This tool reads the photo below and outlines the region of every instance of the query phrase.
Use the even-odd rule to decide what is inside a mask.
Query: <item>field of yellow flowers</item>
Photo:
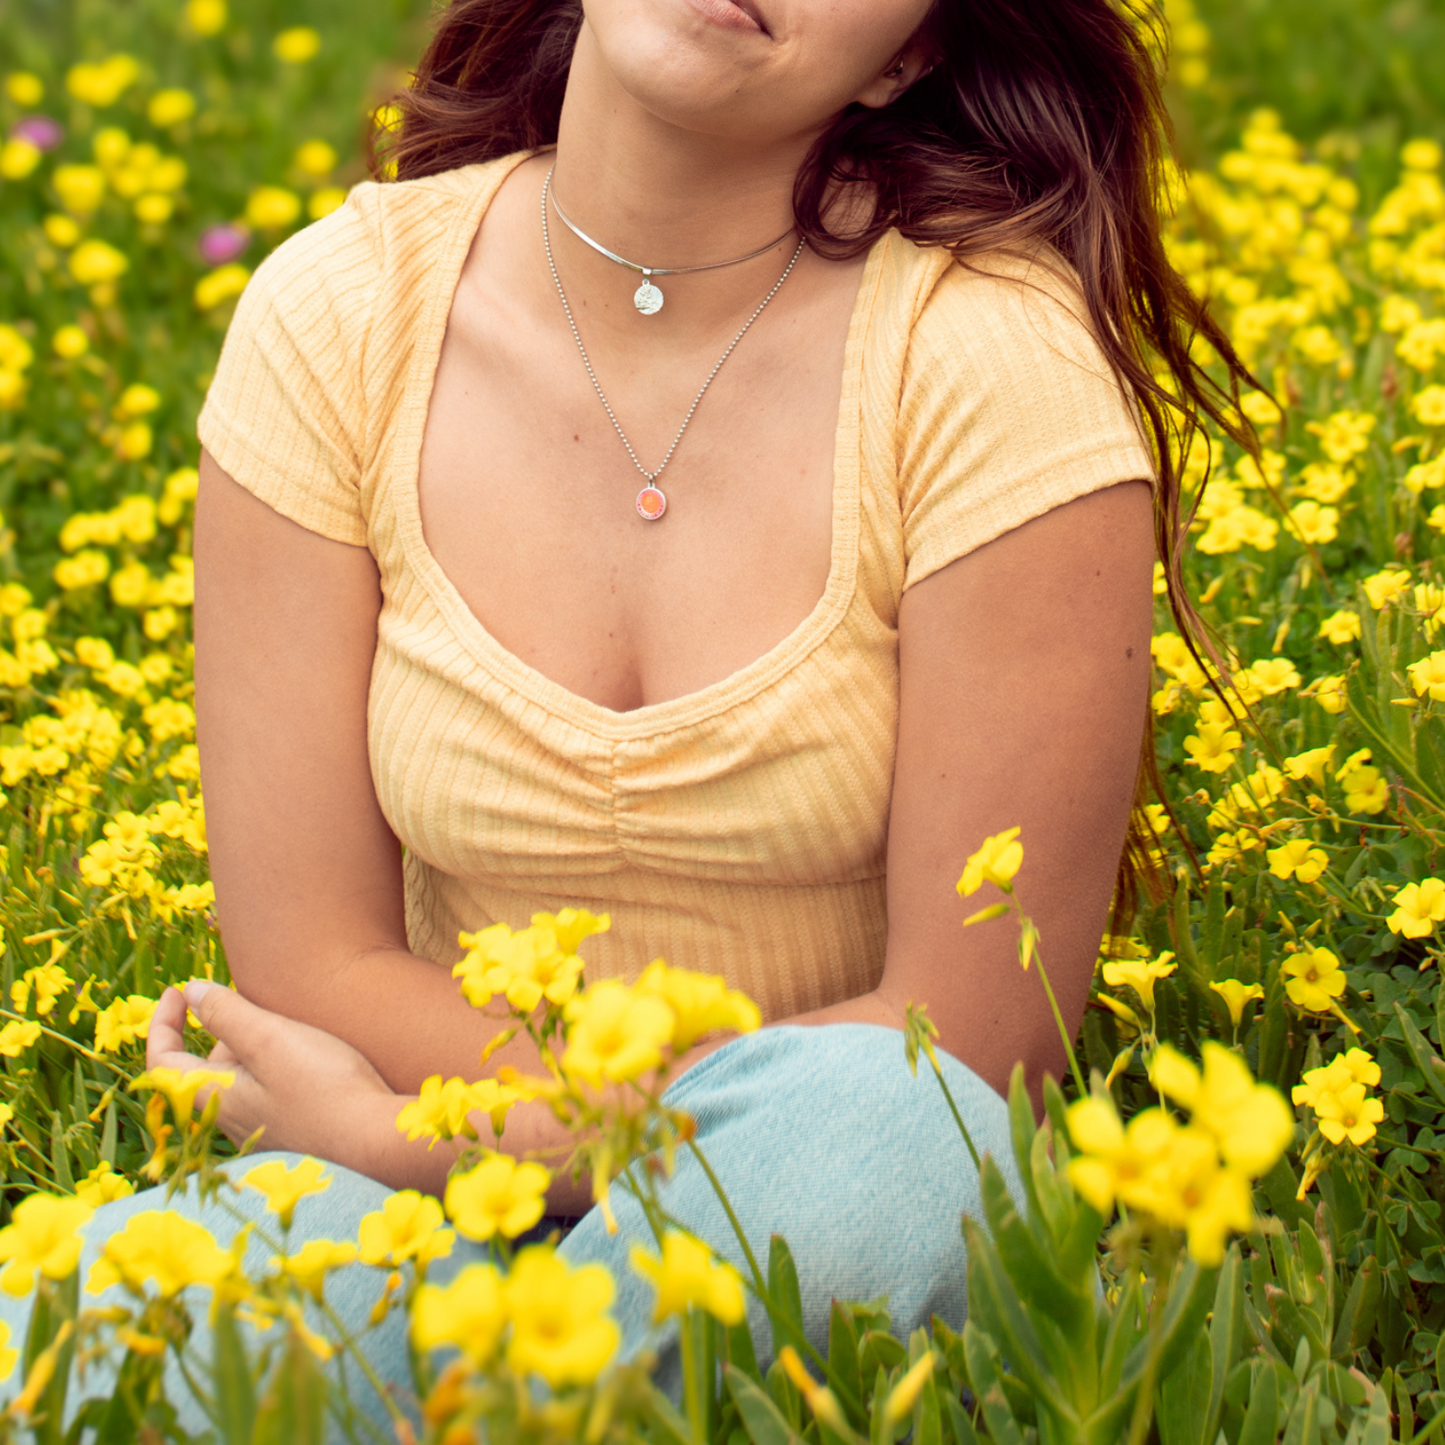
[[[240,1285],[217,1249],[173,1222],[111,1250],[104,1279],[134,1287],[133,1311],[110,1320],[130,1383],[86,1418],[102,1439],[183,1438],[162,1402],[158,1356],[187,1337],[177,1289],[207,1283],[220,1304],[210,1417],[215,1439],[319,1439],[323,1413],[342,1438],[388,1438],[324,1397],[317,1361],[334,1352],[306,1311],[327,1271],[365,1260],[412,1321],[423,1415],[390,1439],[657,1439],[669,1445],[883,1445],[910,1431],[921,1445],[1054,1442],[1442,1441],[1445,1430],[1445,934],[1445,191],[1440,144],[1392,125],[1377,86],[1357,131],[1321,128],[1306,147],[1269,107],[1269,76],[1243,74],[1189,0],[1170,0],[1173,81],[1188,165],[1176,176],[1170,251],[1269,390],[1242,401],[1264,444],[1257,458],[1219,437],[1197,438],[1187,479],[1200,498],[1186,573],[1224,669],[1211,678],[1159,604],[1153,703],[1170,808],[1149,808],[1171,893],[1106,949],[1080,1038],[1073,1102],[1055,1089],[1041,1130],[1018,1093],[1013,1114],[1027,1219],[986,1164],[989,1237],[971,1222],[970,1324],[893,1341],[879,1304],[840,1306],[823,1355],[793,1328],[786,1246],[747,1279],[773,1316],[772,1352],[739,1325],[742,1284],[699,1243],[658,1228],[660,1253],[637,1263],[682,1320],[686,1385],[681,1412],[637,1374],[605,1369],[617,1342],[603,1326],[609,1286],[506,1244],[539,1218],[541,1181],[478,1150],[445,1203],[452,1226],[497,1244],[497,1269],[441,1291],[386,1240],[444,1234],[441,1205],[400,1202],[372,1236],[293,1259],[269,1285]],[[168,981],[227,975],[211,909],[191,691],[193,425],[234,301],[269,248],[345,199],[373,114],[422,36],[420,5],[279,9],[256,0],[49,5],[27,0],[0,22],[0,1177],[2,1288],[43,1299],[30,1340],[0,1341],[0,1438],[64,1439],[64,1380],[77,1329],[74,1231],[93,1207],[161,1177],[192,1174],[214,1190],[211,1123],[177,1079],[138,1079],[155,999]],[[610,1141],[603,1177],[639,1152],[677,1147],[687,1128],[657,1103],[626,1119],[590,1116],[576,1080],[619,1077],[587,1050],[589,1010],[630,1009],[652,1067],[700,1020],[746,1026],[746,1006],[675,970],[622,995],[578,988],[587,919],[557,917],[537,937],[477,936],[463,983],[542,1004],[557,1104]],[[530,1337],[521,1298],[551,1290],[589,1341],[571,1374]],[[402,1127],[454,1134],[468,1107],[504,1111],[513,1098],[438,1079]],[[1023,857],[1007,836],[983,845],[963,881],[1006,892]],[[286,1324],[268,1356],[245,1356],[236,1310]],[[282,1224],[315,1179],[260,1181]],[[549,1413],[506,1384],[532,1375],[556,1390]],[[1431,94],[1403,87],[1400,115],[1430,121]],[[436,1374],[425,1353],[450,1342],[462,1361]],[[928,1055],[927,1020],[916,1020],[907,1047]]]

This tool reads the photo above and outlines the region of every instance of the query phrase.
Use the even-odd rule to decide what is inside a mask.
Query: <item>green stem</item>
[[[356,1361],[358,1366],[378,1396],[394,1423],[403,1421],[405,1416],[334,1309],[323,1297],[321,1303],[323,1311],[337,1332],[343,1344]]]
[[[686,1311],[679,1319],[679,1338],[684,1388],[684,1400],[686,1416],[691,1430],[693,1445],[706,1445],[703,1426],[702,1405],[698,1392],[691,1311]]]
[[[936,1078],[957,1126],[967,1146],[976,1170],[981,1173],[981,1159],[967,1127],[948,1087],[936,1059],[932,1047],[925,1050]]]
[[[742,1250],[753,1277],[755,1288],[760,1298],[767,1299],[768,1293],[765,1280],[745,1233],[725,1191],[695,1139],[688,1139],[687,1145],[702,1168],[721,1204]]]
[[[1043,962],[1041,954],[1036,942],[1034,952],[1034,959],[1037,964],[1040,978],[1043,983],[1051,1010],[1067,1055],[1079,1098],[1087,1098],[1088,1090],[1069,1034],[1065,1025]]]

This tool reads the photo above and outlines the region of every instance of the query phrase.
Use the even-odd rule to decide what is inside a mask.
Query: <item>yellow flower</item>
[[[1178,1125],[1160,1108],[1149,1108],[1135,1115],[1125,1127],[1119,1119],[1111,1099],[1091,1096],[1073,1101],[1066,1114],[1069,1133],[1078,1152],[1069,1162],[1068,1176],[1074,1188],[1087,1203],[1107,1219],[1120,1197],[1132,1207],[1140,1205],[1144,1182]]]
[[[636,1079],[662,1065],[663,1049],[671,1044],[675,1025],[673,1011],[661,998],[632,989],[616,980],[604,980],[567,1003],[564,1016],[570,1026],[562,1066],[563,1072],[597,1087]]]
[[[76,1187],[76,1197],[89,1207],[96,1208],[103,1204],[132,1195],[135,1191],[134,1186],[129,1179],[113,1170],[108,1162],[101,1160]]]
[[[1292,779],[1298,781],[1310,780],[1318,787],[1324,787],[1325,774],[1330,765],[1336,747],[1332,744],[1327,746],[1308,750],[1284,759],[1284,771]]]
[[[1023,858],[1023,848],[1018,838],[1022,828],[1014,827],[986,838],[978,850],[967,858],[963,872],[956,886],[956,891],[963,897],[971,896],[985,883],[991,883],[1006,893],[1012,893],[1012,881],[1020,868]]]
[[[153,1091],[165,1096],[177,1123],[184,1125],[191,1119],[197,1094],[204,1088],[225,1089],[235,1082],[234,1072],[197,1068],[184,1072],[174,1068],[160,1067],[146,1071],[132,1081],[129,1087],[133,1091]]]
[[[31,72],[15,71],[7,74],[5,86],[7,95],[18,106],[28,109],[38,106],[44,98],[45,88],[40,77]]]
[[[150,1210],[132,1216],[123,1230],[115,1232],[101,1244],[100,1256],[92,1267],[85,1289],[95,1295],[116,1284],[123,1284],[133,1291],[142,1292],[147,1284],[154,1283],[161,1297],[168,1299],[191,1285],[217,1286],[236,1273],[236,1256],[221,1248],[208,1230],[175,1211]]]
[[[1345,681],[1343,676],[1325,676],[1313,683],[1310,690],[1319,706],[1332,715],[1337,715],[1343,712],[1347,705],[1345,694]]]
[[[1347,1141],[1359,1147],[1376,1135],[1375,1125],[1384,1119],[1383,1103],[1377,1098],[1367,1097],[1365,1085],[1353,1081],[1338,1090],[1332,1090],[1319,1097],[1313,1105],[1321,1134],[1331,1143],[1337,1145]]]
[[[245,211],[245,219],[248,225],[259,230],[276,230],[291,226],[301,213],[301,198],[289,190],[274,186],[260,186],[253,190],[248,200]]]
[[[321,43],[320,35],[311,27],[299,26],[282,31],[273,40],[273,50],[277,57],[287,64],[299,65],[308,62],[318,53]]]
[[[314,191],[307,202],[307,213],[310,220],[319,220],[332,213],[345,203],[348,193],[345,188],[337,186],[325,186]]]
[[[1395,892],[1393,900],[1395,908],[1386,920],[1389,931],[1411,938],[1428,937],[1434,930],[1434,925],[1445,920],[1445,881],[1431,877],[1418,882],[1406,884]]]
[[[1382,811],[1387,806],[1389,794],[1388,784],[1379,770],[1366,764],[1372,755],[1370,748],[1356,750],[1335,773],[1335,779],[1343,787],[1347,809],[1372,814]]]
[[[1235,979],[1226,979],[1209,983],[1209,987],[1223,999],[1228,1010],[1233,1026],[1237,1029],[1241,1024],[1245,1004],[1252,1000],[1261,1000],[1264,996],[1264,989],[1257,983],[1247,985]]]
[[[1445,701],[1445,651],[1435,651],[1425,658],[1408,665],[1406,669],[1417,697],[1427,695],[1434,701]]]
[[[459,933],[459,943],[469,952],[453,969],[453,976],[462,978],[463,993],[474,1007],[482,1007],[497,993],[504,994],[513,1008],[528,1014],[544,1000],[560,1006],[573,996],[579,984],[584,964],[576,951],[584,937],[605,930],[611,925],[608,915],[597,917],[583,910],[565,909],[556,915],[537,913],[530,927],[515,933],[505,924],[496,924],[475,934]]]
[[[1242,743],[1242,735],[1227,722],[1200,722],[1197,726],[1196,733],[1184,738],[1184,748],[1194,766],[1208,772],[1223,773],[1233,766]]]
[[[133,56],[116,54],[101,62],[94,64],[83,63],[72,66],[66,75],[66,86],[71,96],[98,109],[112,106],[139,76],[139,67]]]
[[[1299,882],[1308,884],[1317,880],[1327,869],[1329,860],[1326,852],[1307,839],[1294,839],[1267,851],[1266,855],[1270,866],[1269,871],[1280,879],[1296,878]]]
[[[410,1259],[421,1269],[433,1260],[450,1255],[455,1239],[454,1231],[442,1227],[444,1221],[441,1202],[414,1189],[391,1194],[380,1209],[366,1215],[361,1222],[358,1234],[361,1258],[366,1264],[395,1267]]]
[[[1192,1112],[1192,1126],[1206,1130],[1214,1139],[1225,1164],[1249,1177],[1261,1177],[1271,1169],[1294,1136],[1294,1120],[1282,1096],[1270,1085],[1257,1083],[1240,1055],[1216,1041],[1206,1040],[1201,1050],[1202,1070],[1167,1044],[1160,1047],[1149,1062],[1149,1078],[1161,1092]]]
[[[319,1238],[307,1240],[300,1250],[288,1256],[272,1256],[271,1267],[292,1280],[320,1303],[323,1295],[325,1277],[331,1271],[348,1266],[358,1258],[358,1246],[349,1242],[337,1242]]]
[[[512,1322],[512,1335],[507,1350],[507,1363],[520,1376],[539,1375],[554,1389],[567,1383],[590,1384],[616,1353],[621,1334],[615,1321],[606,1313],[615,1295],[614,1281],[604,1266],[594,1263],[573,1269],[548,1246],[536,1245],[521,1250],[503,1287],[504,1304]]]
[[[1153,960],[1129,959],[1105,962],[1102,971],[1105,984],[1114,988],[1129,986],[1138,996],[1151,1014],[1155,1007],[1154,988],[1157,981],[1174,973],[1178,965],[1172,962],[1175,953],[1166,951]]]
[[[95,239],[89,239],[79,243],[69,256],[68,268],[74,279],[84,285],[95,285],[115,281],[129,269],[129,262],[126,256],[108,243]]]
[[[1342,609],[1333,613],[1322,622],[1317,635],[1336,645],[1343,645],[1360,637],[1360,618],[1358,612],[1352,609]]]
[[[89,1220],[93,1212],[89,1205],[74,1197],[40,1193],[25,1196],[15,1207],[11,1224],[0,1230],[0,1261],[7,1265],[0,1277],[0,1287],[12,1296],[21,1297],[32,1290],[37,1272],[52,1280],[65,1279],[75,1271],[80,1258],[82,1239],[78,1232]]]
[[[673,1050],[680,1054],[689,1050],[698,1039],[711,1032],[725,1029],[740,1033],[752,1032],[760,1027],[761,1017],[757,1006],[741,991],[728,989],[724,978],[669,966],[659,958],[645,969],[636,984],[637,993],[655,995],[667,1003],[674,1013]]]
[[[35,1010],[38,1017],[45,1017],[52,1011],[58,997],[73,985],[69,975],[58,963],[51,962],[24,971],[20,980],[11,985],[11,999],[16,1010],[22,1012],[27,1008],[32,986],[36,996]]]
[[[265,1195],[269,1209],[278,1215],[283,1229],[290,1229],[296,1206],[301,1198],[323,1192],[330,1187],[334,1176],[323,1175],[324,1165],[314,1158],[306,1157],[289,1169],[282,1160],[275,1160],[253,1167],[242,1178],[242,1184]]]
[[[225,27],[228,15],[226,0],[187,0],[184,12],[186,24],[196,35],[207,37],[217,34]]]
[[[35,171],[43,158],[43,153],[38,146],[23,137],[18,136],[7,139],[0,147],[0,178],[13,181],[23,179]]]
[[[398,1111],[396,1125],[398,1130],[406,1133],[409,1141],[428,1135],[432,1144],[461,1135],[476,1137],[468,1122],[468,1115],[473,1105],[470,1088],[462,1078],[454,1077],[443,1082],[438,1074],[424,1080],[418,1098],[407,1103]]]
[[[745,1318],[745,1296],[741,1277],[733,1266],[716,1258],[708,1247],[691,1236],[676,1230],[668,1230],[663,1237],[660,1258],[639,1244],[633,1244],[629,1257],[632,1268],[653,1283],[656,1293],[653,1321],[659,1323],[692,1307],[702,1309],[727,1325],[736,1325]]]
[[[1411,575],[1407,569],[1391,569],[1387,568],[1363,579],[1361,584],[1373,609],[1378,611],[1392,602],[1403,599],[1407,594]]]
[[[324,140],[314,139],[303,143],[296,151],[293,159],[296,167],[310,177],[317,179],[326,178],[335,168],[338,161],[337,151]]]
[[[90,344],[88,334],[79,325],[69,324],[59,328],[52,338],[52,348],[57,355],[67,360],[73,360],[85,354],[89,349]]]
[[[519,1163],[506,1155],[493,1154],[465,1173],[453,1175],[447,1182],[444,1201],[445,1213],[463,1236],[483,1242],[499,1234],[511,1240],[537,1224],[545,1210],[545,1194],[552,1178],[548,1170],[539,1164],[528,1162]]]
[[[1411,405],[1411,409],[1418,420],[1427,426],[1434,427],[1445,426],[1445,386],[1431,385],[1417,393]]]
[[[210,311],[240,295],[250,280],[251,272],[244,266],[237,263],[228,263],[208,273],[197,282],[194,291],[195,306],[202,311]]]
[[[104,174],[98,167],[86,164],[67,164],[56,168],[50,179],[66,211],[82,217],[88,216],[99,207],[104,197],[106,186]],[[73,246],[78,238],[78,232],[69,244]]]
[[[0,1320],[0,1381],[9,1379],[12,1374],[19,1359],[19,1350],[8,1346],[10,1331],[9,1325]]]
[[[1338,959],[1329,949],[1318,947],[1288,956],[1282,970],[1289,976],[1286,986],[1287,997],[1298,1007],[1312,1012],[1327,1012],[1332,1010],[1334,1000],[1344,994],[1346,981]]]
[[[140,995],[132,995],[118,1000],[97,1013],[95,1023],[95,1045],[101,1052],[115,1052],[138,1039],[146,1039],[157,1001]]]
[[[185,122],[196,113],[196,101],[194,95],[183,88],[162,89],[151,96],[147,106],[147,114],[152,125],[163,129]]]
[[[41,1027],[38,1023],[30,1021],[10,1021],[0,1028],[0,1057],[16,1058],[26,1049],[34,1045],[41,1037]]]
[[[483,1365],[493,1355],[507,1321],[501,1276],[492,1264],[474,1263],[466,1266],[446,1285],[424,1284],[417,1293],[411,1315],[412,1340],[418,1350],[429,1351],[449,1345],[461,1351],[473,1365]]]

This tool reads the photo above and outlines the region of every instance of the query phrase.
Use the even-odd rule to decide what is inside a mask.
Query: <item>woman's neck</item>
[[[578,41],[560,120],[553,186],[569,218],[608,248],[643,265],[678,267],[728,260],[759,248],[791,227],[793,180],[814,137],[801,136],[763,147],[683,129],[652,114],[621,87],[606,68],[585,24]],[[764,258],[757,263],[765,272],[771,263]]]

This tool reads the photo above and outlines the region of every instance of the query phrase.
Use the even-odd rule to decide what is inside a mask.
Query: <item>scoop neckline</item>
[[[463,168],[481,173],[481,182],[454,212],[437,263],[428,271],[431,283],[421,315],[402,406],[402,431],[396,451],[405,470],[396,480],[398,525],[404,556],[459,642],[477,663],[524,700],[594,736],[620,741],[694,725],[732,709],[768,688],[824,642],[845,616],[856,589],[861,504],[860,405],[864,341],[887,233],[871,246],[858,286],[848,329],[834,442],[830,568],[822,595],[798,625],[768,651],[727,676],[690,693],[620,713],[571,691],[522,661],[487,631],[433,555],[424,537],[419,498],[421,451],[441,350],[467,254],[493,197],[514,169],[537,152],[529,151]]]

